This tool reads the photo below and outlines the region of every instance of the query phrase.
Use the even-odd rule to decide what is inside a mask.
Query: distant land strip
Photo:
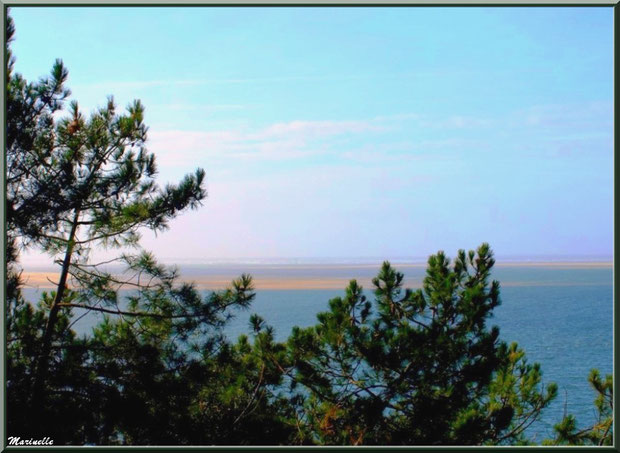
[[[313,266],[303,265],[270,265],[262,266],[247,266],[247,272],[251,275],[253,270],[258,268],[271,270],[268,275],[253,275],[254,288],[258,290],[302,290],[325,289],[339,289],[344,290],[352,279],[356,279],[365,289],[373,289],[371,276],[356,276],[353,271],[349,277],[322,275],[306,276],[302,273],[295,275],[278,275],[277,270],[294,269],[298,270],[307,269],[318,270],[343,269],[380,268],[376,265],[317,265]],[[230,270],[211,275],[201,275],[195,270],[185,277],[181,271],[180,281],[194,283],[197,288],[210,290],[223,289],[230,286],[232,280],[239,277],[238,269]],[[612,262],[501,262],[496,265],[503,268],[514,267],[529,267],[575,269],[602,268],[612,268]],[[43,290],[53,289],[58,278],[58,272],[29,272],[23,271],[22,280],[26,288],[37,288]],[[501,287],[528,286],[581,286],[598,285],[598,283],[557,281],[522,281],[500,280]],[[405,271],[405,278],[404,283],[406,287],[418,288],[422,286],[422,276],[408,278]],[[407,268],[422,268],[426,264],[398,264],[393,266],[398,270],[403,271]],[[208,266],[212,269],[218,266]]]

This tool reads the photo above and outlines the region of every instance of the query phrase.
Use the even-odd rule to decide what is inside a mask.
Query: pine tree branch
[[[498,442],[500,442],[516,435],[520,434],[526,430],[537,418],[540,413],[540,411],[543,407],[542,400],[536,404],[533,408],[523,419],[519,424],[508,433],[498,439]]]
[[[148,317],[160,319],[171,319],[194,318],[204,317],[209,314],[204,313],[189,313],[174,315],[168,315],[156,313],[142,312],[136,312],[117,310],[113,310],[100,307],[90,306],[85,304],[65,303],[59,303],[58,306],[68,308],[77,308],[117,315],[136,317]]]
[[[249,409],[255,400],[262,383],[265,369],[265,365],[263,362],[260,372],[258,382],[249,402],[236,419],[232,423],[233,426],[239,422]]]

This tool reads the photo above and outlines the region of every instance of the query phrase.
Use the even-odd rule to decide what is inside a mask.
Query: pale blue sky
[[[488,241],[499,257],[611,255],[613,236],[613,8],[239,8],[36,8],[16,7],[12,9],[17,31],[14,49],[17,71],[32,80],[48,72],[55,58],[62,58],[70,72],[69,87],[84,109],[91,110],[112,94],[122,106],[139,97],[145,105],[150,149],[158,155],[161,182],[175,181],[198,165],[206,169],[209,195],[202,209],[180,217],[157,239],[145,233],[144,245],[166,261],[245,257],[419,257],[443,249],[450,254]]]

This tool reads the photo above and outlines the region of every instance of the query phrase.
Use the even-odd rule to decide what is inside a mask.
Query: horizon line
[[[166,266],[188,267],[235,266],[250,266],[254,267],[271,266],[311,266],[342,267],[359,267],[380,266],[383,262],[387,261],[396,266],[422,267],[427,265],[428,256],[424,257],[415,257],[391,258],[387,259],[375,257],[359,258],[265,258],[215,258],[175,260],[169,259],[158,259],[159,263]],[[604,267],[613,266],[614,262],[613,256],[600,255],[582,256],[541,256],[534,257],[509,257],[501,258],[495,257],[495,266],[565,266]],[[48,262],[34,262],[20,262],[19,264],[26,272],[49,271],[59,268]],[[112,264],[106,267],[113,269],[123,267],[119,264]],[[452,263],[455,257],[448,256]]]

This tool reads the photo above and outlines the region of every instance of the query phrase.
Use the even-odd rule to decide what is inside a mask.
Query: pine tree
[[[294,386],[300,386],[297,423],[305,427],[306,439],[321,444],[352,445],[462,445],[499,444],[523,441],[523,432],[557,394],[555,384],[542,389],[539,365],[528,365],[523,354],[516,345],[508,346],[500,341],[498,327],[487,328],[487,320],[500,302],[498,281],[488,282],[494,261],[489,246],[484,243],[476,253],[460,251],[452,266],[442,251],[430,257],[423,290],[403,290],[403,274],[396,271],[385,261],[374,283],[375,304],[370,302],[356,281],[351,281],[344,298],[331,299],[330,310],[317,315],[318,324],[306,329],[295,328],[288,342],[288,371]]]
[[[193,361],[192,349],[208,356],[224,344],[221,328],[231,316],[230,309],[247,307],[253,298],[251,278],[244,276],[234,282],[231,289],[202,297],[192,285],[176,283],[177,271],[158,264],[151,254],[139,250],[140,228],[162,231],[171,219],[184,210],[198,207],[206,195],[203,185],[204,171],[200,169],[177,184],[159,188],[155,182],[156,168],[154,155],[146,150],[147,128],[143,122],[144,108],[139,101],[132,102],[125,113],[119,113],[113,99],[109,98],[105,106],[86,118],[73,100],[70,105],[69,116],[55,120],[70,92],[64,86],[68,74],[61,61],[55,63],[51,76],[31,84],[13,71],[13,59],[9,46],[14,34],[12,19],[7,17],[7,100],[9,119],[7,126],[7,223],[9,234],[9,262],[13,267],[21,247],[38,247],[53,256],[60,269],[54,292],[43,295],[38,308],[25,302],[19,293],[18,272],[15,268],[10,277],[13,294],[8,300],[9,365],[8,370],[10,425],[16,429],[39,429],[43,433],[54,424],[56,415],[67,413],[58,406],[65,403],[84,416],[88,400],[97,401],[97,394],[120,387],[99,385],[106,375],[95,376],[85,370],[90,366],[100,369],[113,358],[101,354],[100,348],[111,352],[117,360],[121,351],[128,353],[127,344],[138,342],[156,352],[150,367],[167,359],[187,365]],[[115,316],[117,321],[106,319],[100,330],[109,334],[79,340],[71,330],[76,309]],[[116,259],[102,263],[92,261],[92,252],[98,248],[123,249]],[[124,265],[123,273],[113,275],[107,266],[113,263]],[[133,296],[123,302],[118,290],[133,288]],[[126,253],[134,247],[138,253]],[[68,396],[63,389],[73,389]],[[71,434],[58,432],[61,437]]]

